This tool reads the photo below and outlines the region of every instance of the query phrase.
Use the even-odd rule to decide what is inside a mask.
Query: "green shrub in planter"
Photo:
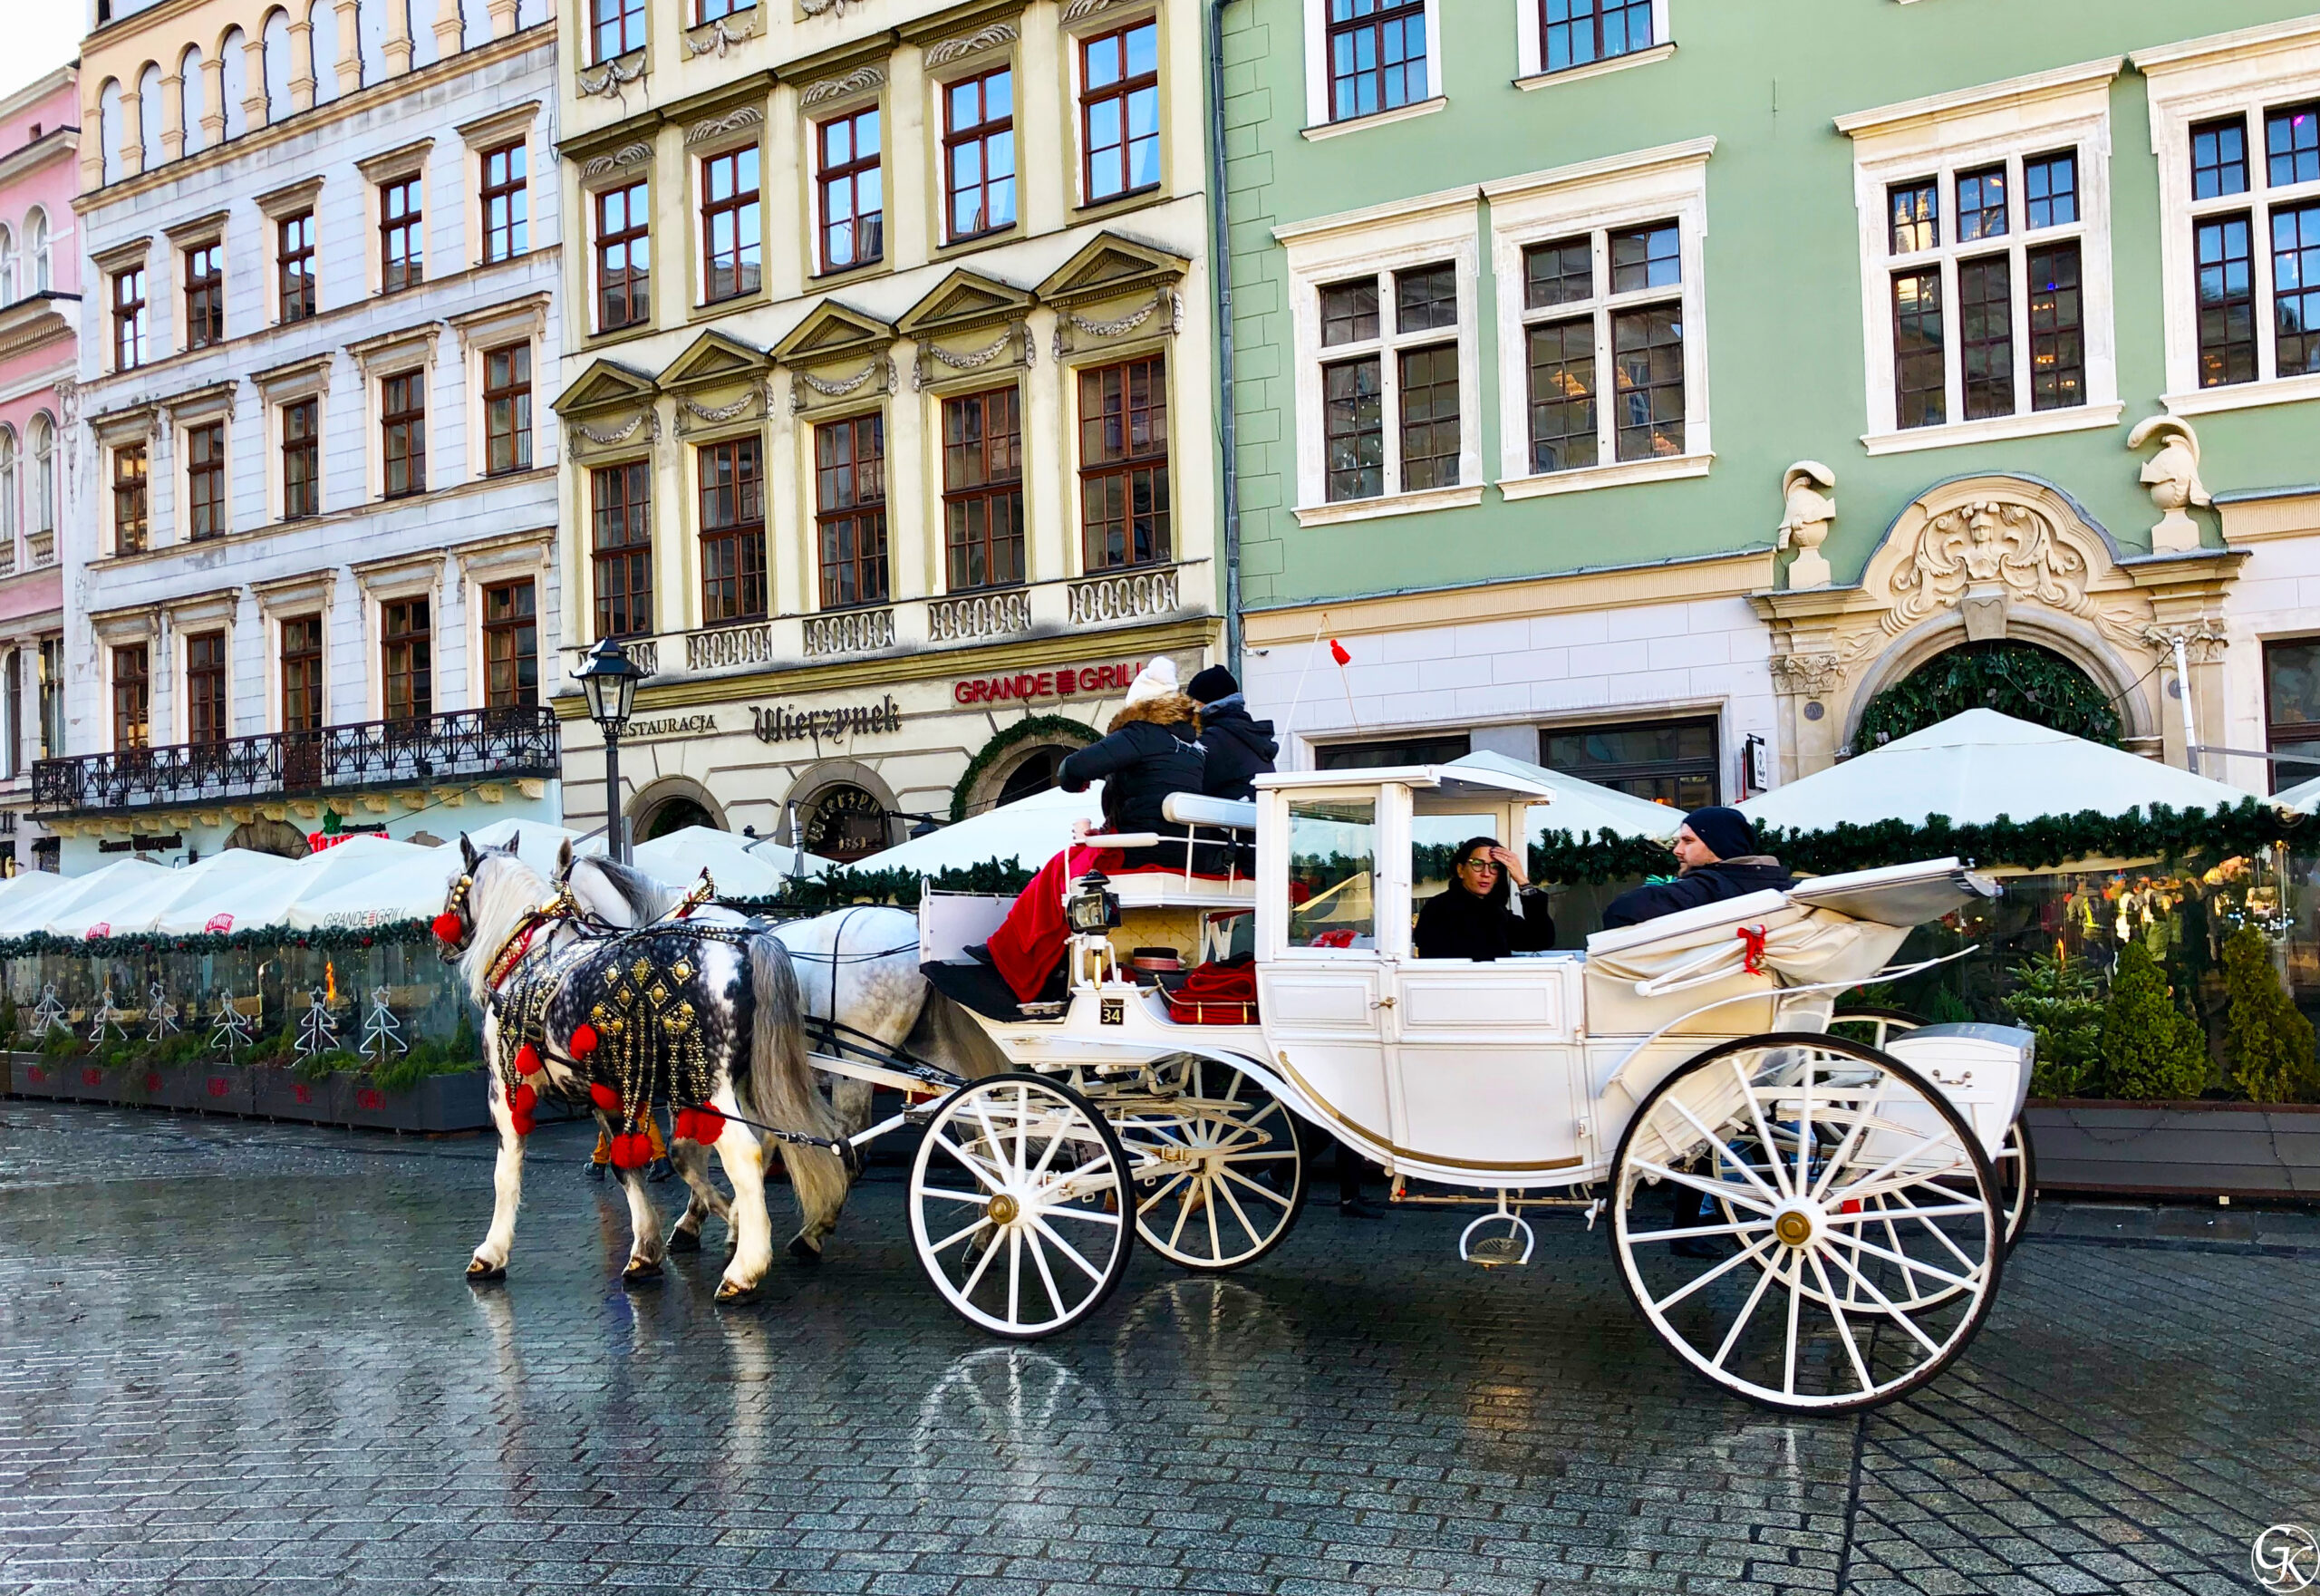
[[[2297,1010],[2278,979],[2267,937],[2254,926],[2241,926],[2224,942],[2223,955],[2228,1020],[2222,1042],[2231,1081],[2255,1103],[2320,1101],[2320,1060],[2315,1060],[2315,1026]]]
[[[2036,1034],[2036,1054],[2031,1092],[2035,1097],[2060,1098],[2086,1096],[2100,1076],[2105,1005],[2095,972],[2083,961],[2059,955],[2036,956],[2012,971],[2016,988],[2004,1004],[2016,1021]]]
[[[2202,1028],[2177,1006],[2160,965],[2139,942],[2124,944],[2113,974],[2101,1032],[2102,1088],[2109,1097],[2124,1099],[2170,1100],[2196,1098],[2207,1085],[2209,1065]]]

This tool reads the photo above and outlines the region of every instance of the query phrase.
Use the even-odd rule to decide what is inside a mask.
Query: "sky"
[[[10,93],[70,61],[76,54],[84,9],[82,0],[0,0],[0,13],[5,13],[5,51],[0,51],[0,97]]]

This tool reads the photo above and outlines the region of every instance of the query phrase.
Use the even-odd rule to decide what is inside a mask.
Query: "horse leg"
[[[713,1216],[731,1225],[730,1207],[710,1177],[708,1152],[691,1140],[679,1140],[672,1144],[672,1156],[691,1194],[689,1203],[669,1235],[667,1252],[697,1252],[701,1244],[701,1232],[707,1219]]]
[[[730,1117],[714,1146],[733,1193],[730,1211],[736,1245],[716,1293],[719,1301],[737,1302],[753,1300],[769,1266],[771,1256],[770,1223],[766,1203],[762,1148],[756,1134],[732,1117],[740,1111],[730,1083],[724,1083],[713,1096],[713,1105]]]
[[[870,1082],[846,1077],[832,1076],[830,1079],[830,1098],[834,1112],[844,1133],[850,1136],[868,1127],[872,1118],[874,1088]]]
[[[788,1144],[784,1155],[804,1223],[788,1247],[792,1257],[804,1263],[819,1263],[822,1239],[834,1230],[847,1195],[850,1177],[842,1157],[833,1149],[804,1144]]]
[[[466,1272],[471,1281],[503,1279],[511,1247],[516,1217],[519,1204],[524,1149],[523,1138],[517,1136],[498,1070],[490,1071],[488,1107],[499,1138],[494,1167],[495,1203],[492,1220],[485,1240],[475,1251]]]
[[[623,1272],[623,1282],[631,1283],[653,1279],[661,1274],[664,1250],[659,1213],[645,1188],[645,1176],[642,1167],[618,1170],[620,1181],[628,1200],[633,1234],[632,1253]]]

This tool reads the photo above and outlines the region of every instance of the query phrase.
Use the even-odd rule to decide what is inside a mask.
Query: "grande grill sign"
[[[1035,672],[1027,672],[1010,676],[959,680],[954,685],[954,701],[961,705],[1012,701],[1123,692],[1136,680],[1144,661],[1092,666],[1067,667]]]

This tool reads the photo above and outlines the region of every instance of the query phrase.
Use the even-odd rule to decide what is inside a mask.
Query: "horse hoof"
[[[662,1264],[658,1259],[633,1261],[624,1268],[622,1277],[624,1285],[658,1282],[662,1274]]]
[[[701,1249],[701,1240],[697,1232],[678,1230],[672,1233],[668,1239],[666,1250],[670,1253],[698,1253]]]
[[[607,1178],[608,1166],[606,1164],[593,1161],[588,1165],[587,1176],[591,1181],[602,1182]]]
[[[715,1295],[715,1301],[721,1305],[745,1305],[755,1301],[759,1294],[759,1288],[754,1285],[745,1286],[730,1282],[721,1282]]]
[[[471,1282],[482,1282],[504,1280],[507,1272],[504,1265],[493,1265],[479,1258],[474,1258],[467,1267],[466,1277]]]
[[[800,1235],[792,1239],[788,1248],[790,1256],[801,1264],[815,1265],[821,1262],[822,1257],[819,1246]]]

